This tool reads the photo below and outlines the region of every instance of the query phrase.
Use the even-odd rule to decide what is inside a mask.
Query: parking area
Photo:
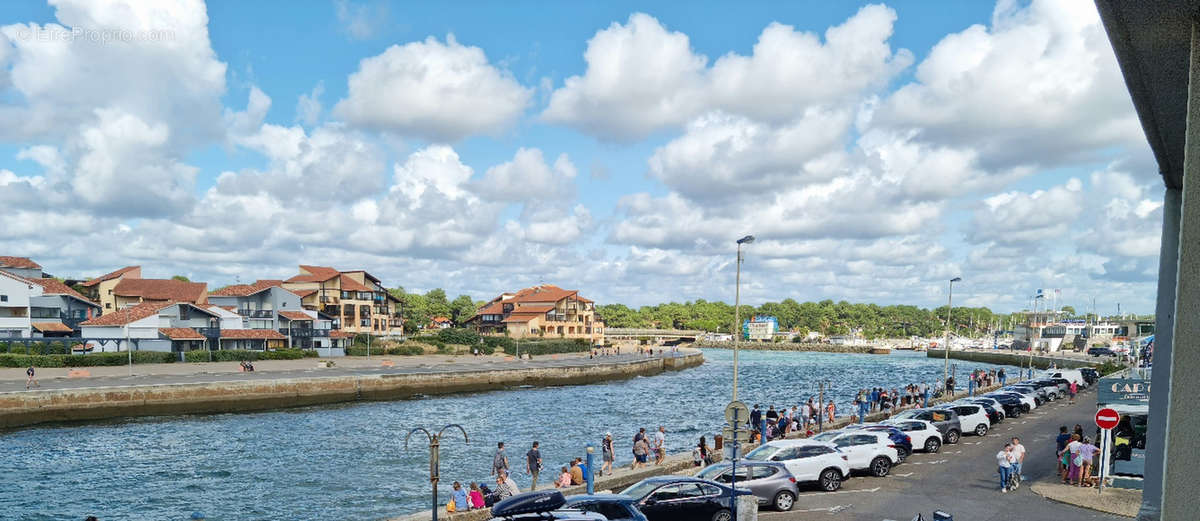
[[[1095,390],[1091,388],[1079,395],[1076,404],[1070,405],[1066,399],[1051,402],[1017,418],[1006,419],[984,437],[966,436],[957,444],[944,446],[939,453],[928,454],[916,452],[884,478],[856,477],[847,480],[837,492],[819,492],[814,487],[802,490],[794,508],[788,512],[760,511],[759,518],[768,521],[827,520],[850,521],[910,521],[918,512],[930,520],[932,511],[940,509],[954,515],[956,521],[1046,520],[1063,521],[1122,520],[1126,518],[1053,502],[1033,494],[1026,485],[1010,493],[1000,493],[995,455],[1012,436],[1019,436],[1028,451],[1023,472],[1027,485],[1035,481],[1053,479],[1055,471],[1055,438],[1061,425],[1083,425],[1086,433],[1094,432]]]

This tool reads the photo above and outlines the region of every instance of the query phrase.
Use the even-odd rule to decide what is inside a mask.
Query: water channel
[[[486,481],[496,441],[506,441],[511,466],[524,470],[523,455],[533,440],[540,440],[546,469],[542,482],[570,458],[583,455],[586,442],[598,443],[606,430],[614,434],[619,465],[631,462],[631,440],[638,427],[666,426],[669,451],[688,451],[701,435],[710,437],[720,429],[723,406],[729,401],[732,356],[729,350],[705,349],[706,363],[698,368],[606,384],[508,390],[387,402],[371,402],[257,413],[145,418],[79,425],[45,426],[0,433],[0,465],[8,479],[0,491],[0,517],[33,520],[82,519],[91,513],[103,520],[184,519],[197,510],[212,520],[325,519],[374,521],[429,508],[428,443],[414,437],[407,451],[402,444],[407,430],[420,426],[435,430],[449,423],[463,424],[471,440],[448,436],[441,453],[442,499],[451,481]],[[858,388],[875,385],[889,388],[939,379],[944,363],[921,354],[863,355],[742,350],[740,357],[740,395],[748,403],[795,405],[816,394],[821,379],[843,415]],[[958,362],[958,379],[971,369],[997,367],[989,364]],[[514,476],[524,490],[529,478],[519,472]]]

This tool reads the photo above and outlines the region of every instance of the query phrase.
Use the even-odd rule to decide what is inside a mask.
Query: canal
[[[618,465],[631,462],[631,439],[638,427],[666,426],[669,452],[688,451],[701,435],[710,437],[721,428],[723,406],[729,401],[732,358],[730,350],[705,349],[706,364],[684,371],[595,385],[522,389],[254,413],[146,418],[77,425],[44,426],[0,433],[0,467],[9,478],[0,491],[0,517],[27,520],[82,519],[91,513],[102,520],[185,519],[194,511],[202,512],[211,520],[266,520],[283,519],[378,520],[428,508],[428,443],[414,437],[407,451],[403,446],[404,433],[418,425],[435,431],[447,423],[461,423],[471,438],[469,445],[450,435],[441,450],[443,499],[451,481],[486,481],[496,441],[506,441],[511,467],[524,471],[523,455],[533,440],[540,441],[546,470],[540,481],[546,482],[570,458],[583,455],[586,442],[598,443],[606,430],[615,436]],[[915,353],[869,355],[744,350],[740,354],[740,397],[748,403],[794,406],[816,395],[818,382],[824,381],[842,416],[858,388],[870,386],[900,387],[909,383],[932,383],[941,377],[943,362]],[[971,369],[998,366],[958,362],[958,379]],[[514,476],[524,490],[530,477],[519,472]]]

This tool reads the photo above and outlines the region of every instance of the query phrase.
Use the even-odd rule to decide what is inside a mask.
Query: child
[[[561,469],[561,473],[559,477],[555,482],[555,488],[565,488],[571,486],[572,479],[568,468],[564,466]]]
[[[485,508],[485,501],[482,493],[477,483],[473,481],[470,485],[470,491],[468,495],[470,505],[472,509],[478,509]]]
[[[454,511],[459,512],[464,512],[470,509],[470,506],[467,493],[461,486],[460,482],[455,481],[453,484],[453,491],[452,495],[454,506]]]

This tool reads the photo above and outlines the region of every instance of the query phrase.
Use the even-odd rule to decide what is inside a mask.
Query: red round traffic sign
[[[1095,416],[1095,422],[1098,427],[1102,429],[1112,429],[1117,426],[1120,417],[1118,412],[1111,408],[1103,408],[1098,410]]]

